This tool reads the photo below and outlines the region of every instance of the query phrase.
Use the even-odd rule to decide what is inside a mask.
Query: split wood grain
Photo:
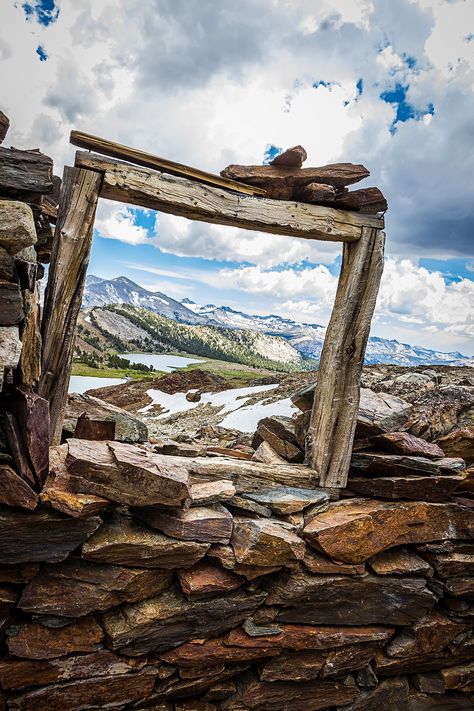
[[[319,474],[321,487],[340,488],[346,486],[360,397],[360,380],[366,345],[383,269],[384,245],[385,236],[383,232],[369,228],[363,228],[361,241],[344,245],[343,259],[335,302],[321,355],[319,373],[307,441],[307,458],[311,466]]]
[[[101,176],[93,171],[66,167],[64,171],[52,258],[46,292],[42,328],[43,336],[42,373],[38,393],[49,401],[51,417],[51,439],[53,444],[60,444],[62,424],[67,397],[67,391],[71,369],[77,320],[81,304],[90,252],[96,208],[101,186]]]
[[[104,177],[101,192],[101,197],[181,216],[194,220],[301,238],[340,242],[356,241],[360,238],[362,226],[382,228],[384,223],[381,219],[326,207],[241,195],[195,182],[120,163],[92,154],[77,152],[76,157],[76,166],[103,172]]]

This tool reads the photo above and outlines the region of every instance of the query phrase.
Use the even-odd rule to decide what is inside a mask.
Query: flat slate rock
[[[171,583],[172,575],[170,571],[123,567],[97,564],[71,559],[60,565],[44,567],[39,574],[24,588],[18,607],[24,611],[39,614],[72,617],[79,617],[95,611],[104,611],[122,603],[136,601],[155,595],[167,589]]]
[[[8,630],[7,643],[9,653],[15,657],[37,660],[51,659],[78,652],[88,653],[97,651],[104,636],[102,629],[93,618],[84,618],[58,628],[51,628],[38,623],[24,622],[20,625],[12,627]]]
[[[170,463],[167,459],[136,446],[119,442],[94,441],[71,439],[68,442],[68,452],[66,463],[70,477],[71,488],[75,491],[98,495],[115,502],[136,506],[151,506],[156,504],[167,507],[180,507],[189,497],[187,470],[176,462]]]
[[[422,502],[388,502],[375,499],[360,499],[337,502],[331,505],[328,510],[320,514],[306,525],[302,535],[309,544],[336,560],[348,563],[361,563],[379,552],[398,545],[455,539],[471,539],[474,529],[474,518],[471,512],[455,504],[442,504]]]
[[[63,561],[69,553],[82,544],[99,526],[102,522],[100,518],[96,516],[85,519],[73,519],[51,511],[43,511],[24,512],[20,510],[0,506],[0,563],[15,564],[38,561],[51,562]]]
[[[284,606],[276,621],[312,625],[325,624],[388,624],[405,625],[425,614],[436,603],[436,597],[426,586],[425,578],[418,577],[375,576],[369,575],[361,577],[337,576],[321,576],[299,571],[281,574],[273,581],[268,582],[263,586],[269,593],[267,604]]]
[[[204,659],[208,665],[214,664],[248,662],[278,655],[282,652],[279,647],[261,646],[244,648],[227,644],[224,637],[216,637],[218,638],[193,640],[160,654],[160,660],[172,665],[178,665],[180,669],[202,665]]]
[[[189,570],[179,570],[178,577],[182,591],[190,598],[195,599],[213,594],[223,594],[240,587],[246,581],[241,577],[211,561],[205,561],[200,562]]]
[[[49,660],[22,660],[7,658],[0,661],[0,684],[2,689],[18,689],[28,686],[40,686],[57,682],[94,677],[99,677],[111,675],[118,676],[134,671],[145,665],[145,661],[141,662],[120,657],[106,649],[88,654],[75,655]]]
[[[330,558],[307,547],[303,561],[303,563],[310,573],[324,575],[362,575],[366,573],[365,564],[350,564],[333,561]]]
[[[304,489],[293,487],[266,487],[257,492],[246,494],[245,497],[269,507],[277,514],[284,515],[301,511],[309,506],[327,501],[329,501],[329,495],[324,491],[320,489]]]
[[[436,608],[414,622],[389,641],[385,651],[389,657],[405,659],[417,657],[444,650],[451,642],[472,626],[470,623],[463,622],[452,619]]]
[[[234,526],[231,541],[236,560],[239,564],[266,566],[284,565],[304,558],[305,550],[305,543],[294,532],[291,527],[273,520],[263,519],[248,519],[237,517],[234,520]]]
[[[296,650],[326,650],[339,647],[343,647],[350,644],[385,643],[394,633],[394,627],[361,625],[353,626],[345,625],[335,626],[325,625],[318,626],[302,624],[281,624],[281,633],[277,635],[253,637],[248,635],[241,629],[233,629],[224,636],[224,643],[230,647],[287,649]]]
[[[21,694],[10,698],[8,707],[13,711],[60,711],[65,708],[69,711],[100,707],[106,698],[107,705],[122,708],[127,704],[133,703],[147,698],[153,690],[156,675],[144,671],[140,672],[121,675],[119,682],[116,675],[103,676],[94,678],[76,680],[58,684],[53,684],[40,688],[28,690]]]
[[[466,553],[454,551],[453,552],[439,553],[426,551],[422,551],[423,557],[434,567],[437,577],[444,579],[456,576],[470,575],[474,576],[474,549],[471,553],[467,552]]]
[[[429,475],[439,476],[446,472],[453,474],[459,473],[465,469],[465,462],[458,458],[449,458],[429,459],[425,457],[393,454],[381,454],[365,452],[353,453],[351,460],[351,469],[359,474],[362,472],[367,475],[376,476],[394,476]]]
[[[172,537],[183,540],[211,543],[228,543],[232,534],[233,518],[229,511],[222,506],[218,504],[211,507],[193,507],[186,510],[166,511],[151,507],[145,507],[133,510],[135,514],[141,518],[150,526],[159,530]]]
[[[405,455],[418,456],[432,458],[441,458],[446,455],[439,445],[432,443],[406,432],[388,432],[373,438],[372,443],[374,449],[379,449],[385,452],[401,455]]]
[[[178,568],[187,568],[193,565],[203,557],[209,548],[209,544],[192,541],[185,541],[170,537],[160,532],[151,529],[143,525],[135,519],[123,515],[117,514],[111,521],[103,524],[82,547],[82,556],[85,560],[133,567],[171,569]]]
[[[434,475],[421,476],[391,477],[359,477],[351,476],[347,485],[349,491],[365,496],[395,500],[406,499],[416,501],[443,502],[448,500],[464,482],[464,477],[443,475],[438,476]]]
[[[156,597],[132,604],[122,606],[118,612],[109,612],[104,617],[104,625],[110,648],[132,656],[139,656],[150,651],[163,651],[194,638],[205,638],[217,636],[245,620],[264,600],[265,594],[260,592],[252,593],[232,592],[225,596],[207,600],[188,601],[184,595],[176,589],[172,589]]]
[[[293,463],[301,463],[304,459],[304,454],[298,445],[278,434],[272,429],[270,429],[270,423],[266,421],[273,418],[267,418],[260,422],[252,441],[252,445],[256,450],[263,441],[267,442],[276,453],[282,458],[288,462]],[[278,432],[281,428],[276,428]]]
[[[26,481],[20,477],[12,467],[7,464],[0,464],[0,504],[4,504],[8,506],[23,508],[29,510],[34,510],[38,502],[38,496],[34,490],[30,487]]]
[[[295,681],[277,682],[266,682],[250,677],[249,681],[241,685],[236,694],[223,703],[222,709],[249,709],[257,711],[282,711],[282,709],[291,709],[291,711],[315,711],[334,707],[345,706],[356,698],[359,693],[357,686],[345,685],[341,682],[318,680],[299,683]]]
[[[221,502],[225,502],[232,498],[235,494],[236,490],[234,486],[229,480],[221,480],[191,484],[190,488],[191,506],[207,506]]]
[[[386,551],[377,554],[368,560],[368,565],[373,571],[379,575],[422,575],[430,578],[433,574],[433,568],[422,558],[413,551],[405,548],[399,548]]]

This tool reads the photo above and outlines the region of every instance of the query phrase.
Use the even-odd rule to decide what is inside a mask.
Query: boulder
[[[78,617],[86,615],[91,612],[107,610],[124,602],[134,602],[157,594],[167,589],[171,583],[172,575],[168,570],[153,570],[97,564],[71,559],[59,565],[44,567],[38,576],[31,581],[23,591],[19,604],[20,609],[38,614],[54,615],[68,617]]]
[[[116,502],[136,506],[150,506],[157,504],[167,507],[181,506],[189,497],[187,470],[177,462],[170,464],[162,457],[133,445],[117,442],[110,442],[69,439],[66,463],[72,491],[97,495]]]
[[[388,432],[377,436],[372,440],[372,444],[375,449],[380,449],[385,452],[400,455],[418,456],[432,458],[438,458],[446,456],[443,449],[436,444],[428,442],[407,432]],[[445,453],[449,456],[453,456],[462,457],[462,455],[452,455],[448,452]]]
[[[368,565],[373,571],[379,575],[423,575],[430,578],[433,574],[433,568],[422,558],[412,551],[406,548],[398,548],[382,552],[377,554],[368,560]]]
[[[115,435],[114,439],[124,442],[144,442],[148,440],[148,431],[145,423],[125,410],[86,393],[82,394],[74,393],[67,396],[68,400],[63,429],[72,436],[74,432],[78,418],[84,413],[93,419],[115,422]]]
[[[389,454],[381,454],[365,452],[358,452],[352,454],[351,463],[351,470],[358,474],[362,472],[366,475],[375,476],[382,476],[441,475],[445,473],[456,474],[464,470],[465,466],[464,460],[457,458],[445,458],[429,459],[425,457]]]
[[[23,202],[8,200],[2,200],[0,203],[0,247],[4,248],[10,254],[15,255],[27,246],[34,245],[37,241],[37,237],[32,210],[30,206]]]
[[[474,387],[465,385],[445,385],[425,392],[413,401],[413,410],[404,428],[416,436],[432,441],[434,440],[438,442],[441,437],[459,428],[464,426],[463,415],[474,407]]]
[[[422,502],[390,502],[360,499],[337,502],[331,505],[327,511],[320,514],[306,525],[302,535],[310,545],[339,561],[351,563],[361,563],[381,551],[392,547],[409,543],[419,543],[452,539],[470,539],[474,526],[473,516],[468,510],[453,504],[441,504]]]
[[[82,547],[82,556],[85,560],[133,567],[170,569],[179,568],[188,568],[198,562],[205,554],[210,544],[191,541],[184,541],[173,538],[142,525],[134,519],[126,516],[117,514],[111,521],[102,525],[100,529],[95,532]]]
[[[244,497],[252,500],[269,507],[273,511],[277,514],[284,515],[301,511],[310,506],[316,504],[320,504],[329,500],[329,495],[324,491],[320,489],[304,489],[293,487],[263,487],[257,492],[245,494]]]
[[[7,464],[0,464],[0,504],[4,504],[8,506],[24,508],[30,510],[35,509],[38,502],[38,496],[34,491],[16,472],[12,467]]]

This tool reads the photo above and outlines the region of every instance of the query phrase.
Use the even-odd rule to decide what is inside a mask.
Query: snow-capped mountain
[[[201,319],[181,303],[160,292],[152,292],[143,288],[124,276],[120,276],[110,280],[103,279],[92,275],[88,275],[86,281],[82,304],[83,308],[124,303],[145,308],[168,318],[181,322],[193,324],[205,323],[205,320]]]
[[[87,279],[83,302],[83,307],[99,306],[123,303],[144,308],[181,323],[199,325],[218,326],[229,329],[248,330],[270,335],[283,337],[303,358],[319,360],[325,334],[325,327],[317,324],[310,324],[287,319],[273,314],[265,316],[238,311],[226,306],[218,306],[214,304],[198,304],[185,297],[180,303],[163,293],[149,291],[123,276],[108,280],[91,275]],[[456,365],[472,365],[473,360],[458,352],[446,353],[401,343],[396,340],[376,337],[370,337],[366,352],[366,362],[393,364],[406,366],[451,364]]]

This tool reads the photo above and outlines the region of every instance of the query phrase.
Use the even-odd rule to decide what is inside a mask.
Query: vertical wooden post
[[[102,178],[100,174],[86,169],[65,167],[61,189],[58,217],[45,297],[42,328],[43,341],[42,372],[37,392],[49,401],[51,421],[51,441],[54,445],[60,442],[68,385],[71,371],[77,320],[81,304],[92,240],[94,220]]]
[[[350,463],[353,441],[360,398],[360,380],[366,345],[383,269],[385,234],[376,228],[363,227],[361,238],[356,242],[344,244],[343,259],[334,307],[327,330],[320,361],[318,380],[307,438],[307,459],[311,467],[320,474],[320,486],[339,489],[346,485]]]

